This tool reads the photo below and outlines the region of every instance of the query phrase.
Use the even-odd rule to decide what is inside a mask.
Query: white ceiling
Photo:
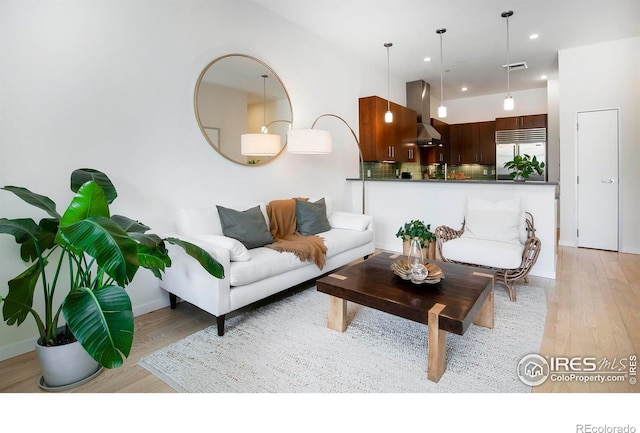
[[[529,69],[510,72],[511,91],[545,87],[546,83],[541,76],[557,77],[559,50],[640,35],[640,0],[510,0],[254,0],[259,4],[288,19],[359,57],[364,61],[387,69],[387,50],[383,43],[394,43],[389,52],[390,73],[405,81],[423,79],[431,84],[431,93],[440,98],[440,37],[435,30],[441,28],[447,29],[443,36],[444,96],[446,100],[506,92],[507,83],[505,68],[507,52],[506,19],[500,16],[503,11],[511,10],[515,13],[509,18],[510,62],[526,62]],[[530,40],[528,36],[534,33],[540,34],[538,39]],[[459,89],[466,85],[469,90],[465,93]],[[426,56],[432,57],[431,62],[423,62]]]

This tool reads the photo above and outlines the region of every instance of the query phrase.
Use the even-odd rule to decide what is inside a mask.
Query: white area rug
[[[344,334],[326,328],[327,295],[317,292],[314,287],[281,300],[227,320],[227,328],[224,337],[217,336],[216,326],[212,326],[145,357],[139,364],[180,392],[200,393],[387,393],[460,392],[530,392],[531,388],[520,381],[516,374],[517,363],[525,354],[539,353],[546,316],[546,301],[543,289],[526,286],[517,287],[517,302],[510,302],[504,287],[495,285],[495,328],[491,329],[471,325],[464,336],[447,333],[447,369],[438,384],[427,380],[427,326],[352,303],[348,304],[349,326]]]

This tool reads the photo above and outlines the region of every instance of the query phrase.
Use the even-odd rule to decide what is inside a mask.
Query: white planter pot
[[[67,388],[73,385],[78,385],[99,372],[100,366],[85,350],[78,341],[73,343],[57,346],[42,346],[36,343],[36,350],[42,373],[41,388],[49,390],[58,387],[63,387]]]

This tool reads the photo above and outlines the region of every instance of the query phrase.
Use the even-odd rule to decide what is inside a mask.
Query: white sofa
[[[243,245],[234,239],[224,236],[216,206],[205,208],[183,208],[178,210],[176,223],[177,236],[202,247],[224,266],[225,277],[219,280],[209,274],[180,248],[169,245],[172,264],[165,272],[160,282],[160,287],[170,293],[171,308],[176,308],[177,297],[210,313],[216,317],[219,335],[223,335],[225,315],[267,297],[330,272],[356,259],[366,257],[374,252],[374,235],[372,218],[367,215],[332,211],[330,199],[325,198],[328,220],[332,230],[317,234],[323,238],[327,248],[325,265],[322,270],[312,262],[302,262],[293,253],[287,252],[282,253],[268,247],[260,247],[247,250]],[[260,203],[260,208],[269,228],[269,223],[265,203]],[[253,204],[244,208],[257,206]]]

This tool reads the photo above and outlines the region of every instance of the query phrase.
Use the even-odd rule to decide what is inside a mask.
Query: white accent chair
[[[511,302],[516,300],[515,285],[516,281],[523,280],[528,284],[528,275],[538,258],[541,248],[541,241],[535,235],[534,219],[532,214],[521,210],[519,198],[493,202],[476,198],[468,198],[462,227],[459,231],[443,225],[435,229],[437,255],[442,261],[497,269],[498,282],[503,283],[507,288]]]

